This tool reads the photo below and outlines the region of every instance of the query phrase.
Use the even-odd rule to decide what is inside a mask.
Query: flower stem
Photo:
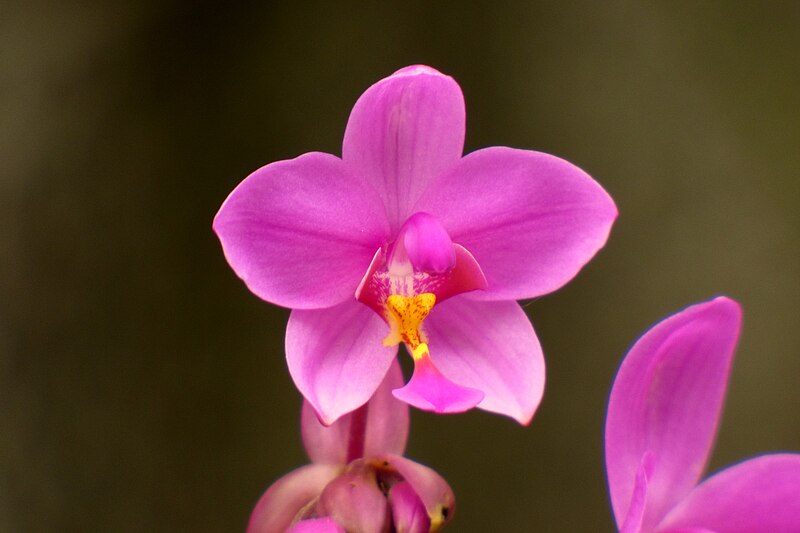
[[[368,408],[368,403],[366,403],[354,411],[350,415],[350,424],[346,464],[352,461],[363,457],[365,444]]]

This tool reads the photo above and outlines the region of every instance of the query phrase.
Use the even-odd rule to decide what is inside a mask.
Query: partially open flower
[[[395,362],[373,398],[364,406],[327,427],[319,422],[310,405],[305,401],[302,416],[303,441],[312,463],[290,472],[273,484],[260,499],[251,516],[247,533],[334,533],[346,531],[364,533],[421,533],[438,531],[453,517],[455,502],[454,495],[445,480],[430,468],[402,457],[408,433],[408,406],[392,397],[391,390],[403,382],[399,365]]]

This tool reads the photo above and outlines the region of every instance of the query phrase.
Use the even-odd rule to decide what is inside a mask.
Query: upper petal
[[[337,465],[306,465],[285,475],[268,488],[259,500],[252,513],[248,524],[247,533],[284,533],[303,507],[319,496],[327,484],[341,471],[341,467]]]
[[[463,96],[459,87],[453,79],[425,66],[411,66],[403,69],[371,86],[357,101],[350,115],[343,142],[343,160],[373,185],[383,200],[392,229],[396,231],[429,183],[462,156],[465,127],[465,113]]]
[[[579,168],[561,159],[544,153],[500,147],[493,147],[470,153],[428,188],[413,209],[428,212],[440,221],[454,242],[461,244],[474,255],[486,276],[489,285],[487,290],[474,293],[472,297],[478,299],[525,299],[551,292],[571,280],[605,243],[617,213],[615,205],[607,193],[590,177]]]
[[[670,531],[694,528],[700,530],[705,529],[727,533],[797,533],[800,529],[800,454],[771,454],[757,457],[728,468],[707,479],[689,494],[665,519],[659,526],[658,531]]]
[[[527,316],[516,302],[477,302],[462,296],[456,296],[436,306],[426,320],[425,325],[431,357],[444,376],[457,384],[482,391],[485,395],[478,408],[510,416],[522,424],[529,423],[543,395],[545,376],[544,359],[537,337]]]
[[[306,399],[314,408],[323,423],[330,425],[343,415],[352,411],[367,402],[382,382],[396,353],[397,347],[384,347],[382,341],[387,332],[387,325],[369,308],[352,299],[331,308],[311,310],[295,310],[291,313],[286,332],[286,354],[289,371],[297,387]]]
[[[341,160],[332,155],[321,153],[307,153],[295,159],[272,163],[254,172],[235,188],[223,204],[215,218],[213,227],[221,242],[227,260],[236,273],[257,296],[278,305],[294,308],[313,308],[326,307],[340,302],[353,295],[375,251],[387,239],[388,227],[382,204],[371,188],[360,179],[347,172]]]
[[[408,435],[409,425],[408,405],[394,398],[391,390],[403,385],[403,376],[399,364],[395,358],[383,381],[367,404],[363,456],[370,457],[391,453],[401,455],[404,451]],[[323,425],[319,420],[311,404],[304,400],[301,421],[303,443],[310,459],[316,463],[326,463],[343,464],[347,462],[348,449],[350,442],[350,430],[355,416],[351,413],[343,416],[330,426]]]
[[[616,520],[619,525],[627,515],[641,458],[649,451],[653,453],[652,475],[648,476],[647,504],[642,523],[642,530],[651,530],[666,513],[695,486],[705,466],[716,431],[726,389],[731,362],[741,326],[741,310],[737,303],[727,298],[720,297],[710,301],[692,306],[658,323],[637,341],[622,362],[611,391],[605,429],[606,464],[610,494]]]

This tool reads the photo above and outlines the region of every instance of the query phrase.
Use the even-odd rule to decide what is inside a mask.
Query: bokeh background
[[[788,2],[361,2],[69,2],[4,1],[0,12],[0,531],[242,531],[255,500],[274,479],[305,461],[298,434],[299,397],[288,376],[281,347],[288,312],[254,298],[228,267],[210,227],[213,215],[230,190],[251,171],[268,162],[318,150],[339,154],[344,125],[354,100],[373,82],[408,64],[426,63],[457,78],[465,93],[468,117],[467,150],[498,144],[553,152],[583,167],[613,195],[621,212],[607,248],[566,288],[526,305],[545,350],[549,374],[544,402],[529,428],[482,412],[444,418],[414,411],[408,455],[435,467],[451,482],[459,501],[453,531],[612,531],[603,466],[602,432],[607,395],[621,357],[637,336],[656,320],[695,301],[725,292],[743,302],[746,318],[712,470],[763,451],[800,449],[800,3]]]

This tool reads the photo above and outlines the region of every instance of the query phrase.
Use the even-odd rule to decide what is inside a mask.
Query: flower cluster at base
[[[621,364],[610,395],[605,432],[607,476],[613,510],[619,530],[625,533],[800,533],[800,453],[778,453],[761,455],[727,468],[700,482],[717,430],[732,362],[741,327],[741,309],[737,303],[725,297],[692,306],[656,324],[635,343]]]
[[[287,474],[272,485],[259,500],[251,516],[247,533],[346,533],[426,533],[438,531],[454,516],[455,498],[447,482],[433,470],[403,457],[409,427],[408,406],[392,397],[391,390],[402,384],[403,380],[399,365],[395,362],[373,397],[366,405],[327,427],[320,423],[308,403],[304,402],[302,417],[303,441],[312,463]]]
[[[292,310],[286,333],[286,358],[295,385],[327,425],[367,402],[387,372],[400,344],[405,345],[415,364],[410,381],[393,392],[398,398],[421,409],[442,413],[458,413],[476,407],[529,423],[544,391],[544,359],[536,334],[517,300],[539,297],[563,286],[604,246],[617,213],[614,202],[598,183],[573,164],[545,153],[497,146],[481,149],[464,156],[465,108],[462,91],[452,78],[424,65],[406,67],[370,87],[356,102],[345,129],[341,158],[317,151],[267,165],[253,172],[227,197],[213,223],[229,264],[257,297]]]

